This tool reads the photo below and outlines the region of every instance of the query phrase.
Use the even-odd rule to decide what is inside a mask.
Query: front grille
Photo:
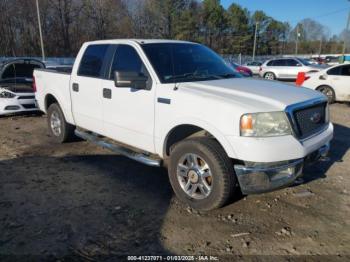
[[[18,99],[33,99],[36,97],[34,96],[19,96]]]
[[[26,109],[35,109],[36,108],[35,104],[22,104],[22,106]]]
[[[327,103],[322,103],[303,108],[294,110],[293,115],[295,122],[296,127],[295,128],[297,132],[300,139],[303,139],[312,135],[323,129],[326,124],[326,111]]]

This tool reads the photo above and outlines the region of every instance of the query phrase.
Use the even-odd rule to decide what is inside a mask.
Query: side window
[[[84,54],[81,60],[80,65],[78,71],[78,75],[80,76],[97,77],[101,77],[102,71],[102,67],[105,55],[109,46],[110,45],[91,45],[86,48],[86,49]]]
[[[274,66],[285,66],[285,60],[281,59],[279,60],[275,60],[274,62]]]
[[[113,61],[111,67],[110,75],[110,79],[113,79],[114,75],[113,77],[115,71],[129,71],[142,73],[146,75],[148,75],[142,61],[137,52],[134,48],[128,45],[119,45],[114,56]]]
[[[285,65],[288,66],[298,66],[296,65],[300,64],[297,60],[291,59],[286,59],[285,61]]]
[[[341,68],[339,65],[338,67],[334,67],[334,68],[328,70],[327,73],[329,75],[340,75]]]
[[[350,76],[350,65],[345,65],[341,67],[341,75],[344,76]]]
[[[268,66],[274,66],[275,62],[273,59],[272,61],[268,62],[267,65]]]

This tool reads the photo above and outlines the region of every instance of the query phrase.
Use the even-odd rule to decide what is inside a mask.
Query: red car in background
[[[246,77],[251,77],[253,76],[253,72],[248,68],[240,65],[233,62],[229,62],[229,64],[232,68],[243,76]]]

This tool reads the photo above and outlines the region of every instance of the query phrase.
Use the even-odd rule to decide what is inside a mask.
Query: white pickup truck
[[[318,159],[327,154],[333,134],[333,126],[329,120],[327,98],[318,92],[277,82],[242,78],[229,67],[220,56],[205,46],[191,42],[164,40],[105,40],[85,43],[78,54],[71,74],[36,68],[34,75],[36,86],[36,98],[39,108],[46,113],[51,134],[60,142],[66,142],[75,135],[110,149],[133,159],[152,166],[167,166],[171,184],[178,198],[197,209],[208,210],[223,206],[235,192],[240,190],[245,194],[265,192],[286,186],[301,176],[304,164]]]

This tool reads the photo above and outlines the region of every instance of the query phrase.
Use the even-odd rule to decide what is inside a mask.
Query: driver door
[[[133,46],[125,44],[115,45],[115,50],[107,79],[102,80],[103,96],[103,107],[104,129],[104,134],[109,137],[115,140],[149,152],[154,152],[154,135],[155,89],[151,78],[138,52]],[[136,72],[144,75],[148,77],[147,84],[147,89],[136,89],[132,86],[124,87],[115,87],[114,76],[115,71]]]

